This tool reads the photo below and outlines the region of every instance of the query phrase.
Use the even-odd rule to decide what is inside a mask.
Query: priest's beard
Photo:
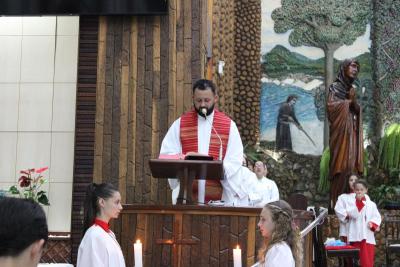
[[[213,112],[215,104],[213,104],[210,108],[204,107],[202,107],[196,108],[196,106],[194,106],[194,107],[196,111],[200,116],[205,117],[203,113],[200,111],[204,108],[207,110],[207,114],[206,112],[207,116],[208,116]]]

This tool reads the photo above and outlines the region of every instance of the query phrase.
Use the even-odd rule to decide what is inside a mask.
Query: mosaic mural
[[[301,24],[307,14],[316,11],[310,8],[298,7],[294,3],[299,1],[286,0],[283,7],[280,0],[262,0],[261,56],[262,73],[261,86],[260,121],[260,144],[268,148],[278,150],[282,149],[281,141],[282,133],[278,128],[278,118],[290,114],[291,119],[287,122],[288,129],[282,132],[286,139],[288,130],[291,146],[282,147],[300,154],[306,154],[321,155],[324,147],[325,91],[325,81],[328,75],[331,80],[335,78],[340,61],[346,58],[355,58],[361,63],[361,69],[357,83],[357,98],[363,109],[364,131],[368,137],[368,129],[371,120],[372,92],[373,88],[370,49],[371,45],[370,36],[370,13],[369,6],[358,3],[353,6],[356,17],[349,25],[340,17],[342,10],[332,11],[334,7],[328,4],[322,7],[318,16],[310,16],[310,28]],[[331,15],[332,24],[340,25],[343,32],[329,33],[324,32],[324,20]],[[332,62],[329,74],[325,72],[325,59]],[[296,97],[296,102],[292,106],[287,104],[289,96]],[[331,32],[339,28],[331,26]],[[312,33],[314,26],[319,28]],[[290,21],[283,21],[290,16]]]

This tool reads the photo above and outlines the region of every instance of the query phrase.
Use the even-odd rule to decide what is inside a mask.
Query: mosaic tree
[[[272,18],[274,21],[274,30],[278,33],[283,33],[292,30],[289,36],[289,43],[293,46],[307,46],[320,48],[324,51],[325,57],[325,84],[326,92],[329,86],[333,82],[334,76],[334,61],[333,56],[335,51],[343,45],[351,45],[357,38],[365,33],[367,24],[371,16],[371,3],[366,0],[356,0],[352,1],[344,0],[282,0],[282,7],[275,9],[272,13]],[[324,135],[324,147],[328,146],[329,137],[327,120],[325,118]]]

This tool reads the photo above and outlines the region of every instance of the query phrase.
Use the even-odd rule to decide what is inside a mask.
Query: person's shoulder
[[[278,252],[290,254],[292,253],[290,248],[288,244],[284,241],[283,241],[276,243],[272,246],[271,247],[268,252],[271,251],[271,253],[276,252]]]
[[[87,238],[89,238],[93,240],[97,240],[101,241],[104,240],[105,231],[99,226],[97,225],[93,225],[86,231],[85,236]]]
[[[355,194],[353,193],[344,193],[340,195],[339,194],[338,200],[342,200],[344,201],[348,200],[353,199],[355,198]]]
[[[276,182],[274,180],[264,176],[262,179],[264,180],[262,181],[264,181],[271,184],[275,184],[276,186]]]

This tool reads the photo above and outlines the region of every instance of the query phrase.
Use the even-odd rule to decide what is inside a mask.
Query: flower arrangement
[[[35,168],[20,171],[21,176],[18,181],[18,185],[16,187],[15,185],[10,187],[9,192],[14,195],[18,195],[22,198],[29,199],[47,206],[50,205],[47,194],[44,190],[40,190],[41,186],[47,181],[44,177],[42,173],[49,169],[47,167],[42,167],[44,168],[34,169]]]

